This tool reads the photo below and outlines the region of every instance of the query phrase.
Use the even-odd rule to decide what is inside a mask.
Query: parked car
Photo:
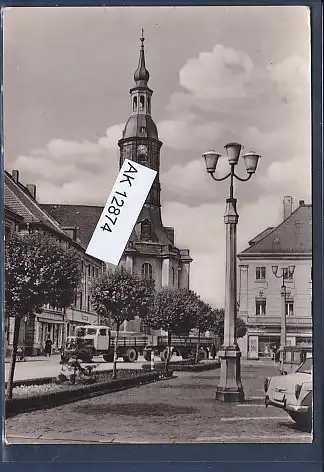
[[[313,384],[312,378],[313,364],[313,359],[310,357],[305,360],[294,373],[266,378],[264,383],[265,397],[265,403],[266,407],[271,405],[285,410],[296,423],[298,428],[310,432],[312,428]]]

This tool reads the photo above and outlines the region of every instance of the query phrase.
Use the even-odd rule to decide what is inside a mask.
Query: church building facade
[[[154,279],[156,289],[166,286],[181,288],[189,288],[190,264],[192,260],[188,249],[180,249],[175,246],[174,228],[163,226],[161,214],[161,190],[159,177],[160,169],[160,152],[162,144],[158,136],[158,131],[151,115],[151,100],[153,92],[148,86],[149,74],[145,64],[144,40],[142,36],[138,67],[134,74],[134,87],[130,89],[131,113],[125,126],[122,137],[118,142],[120,150],[120,168],[126,158],[157,171],[157,175],[141,212],[120,262],[121,266],[143,278]],[[138,321],[127,323],[125,329],[138,331]]]
[[[144,39],[142,36],[138,66],[134,74],[134,85],[130,91],[130,115],[127,121],[121,139],[117,142],[120,150],[119,166],[121,167],[126,158],[157,171],[157,175],[127,244],[119,265],[142,278],[155,280],[155,287],[157,291],[165,286],[181,288],[189,288],[190,264],[192,260],[188,249],[180,249],[175,245],[174,228],[163,226],[161,213],[160,162],[160,151],[163,143],[159,140],[157,127],[151,116],[151,102],[153,91],[148,87],[149,73],[145,65]],[[102,212],[103,207],[83,205],[70,205],[50,204],[43,207],[64,226],[77,228],[78,234],[86,248]],[[124,324],[123,329],[129,331],[146,331],[146,327],[142,325],[138,319]],[[108,263],[106,267],[113,268]]]

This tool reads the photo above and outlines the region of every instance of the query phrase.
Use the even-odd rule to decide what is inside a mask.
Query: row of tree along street
[[[199,341],[201,334],[210,331],[222,341],[224,328],[224,313],[222,309],[216,310],[206,303],[194,292],[190,290],[165,287],[156,293],[153,280],[143,280],[123,269],[118,269],[106,273],[96,280],[91,288],[92,296],[92,306],[103,322],[116,330],[114,352],[113,377],[116,378],[116,367],[118,336],[121,325],[139,316],[151,329],[162,329],[168,333],[168,355],[166,361],[166,370],[170,362],[172,335],[188,333],[195,328],[198,332],[198,342],[195,361],[198,361],[199,349]],[[26,315],[31,316],[42,311],[46,303],[58,309],[65,309],[73,303],[76,291],[81,283],[81,270],[79,258],[73,248],[65,248],[49,236],[35,233],[26,235],[14,234],[5,237],[5,315],[15,318],[11,364],[7,388],[7,398],[12,398],[14,374],[21,321]],[[237,337],[245,336],[246,328],[243,320],[238,320],[237,329]]]

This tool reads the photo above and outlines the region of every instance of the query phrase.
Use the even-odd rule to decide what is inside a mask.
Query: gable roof
[[[257,255],[277,255],[281,254],[292,255],[307,255],[311,256],[312,252],[312,205],[307,205],[303,204],[298,207],[289,217],[276,227],[271,230],[267,228],[264,233],[264,237],[260,238],[256,237],[250,242],[257,241],[237,256],[240,258]]]
[[[55,218],[63,227],[75,227],[77,230],[77,237],[85,248],[87,247],[104,208],[100,206],[82,205],[46,204],[41,204],[42,208]]]
[[[26,223],[44,223],[52,229],[59,233],[66,235],[66,234],[61,228],[59,223],[50,215],[41,206],[31,195],[24,185],[15,181],[9,173],[5,171],[5,186],[4,184],[5,205],[8,209],[22,217]]]

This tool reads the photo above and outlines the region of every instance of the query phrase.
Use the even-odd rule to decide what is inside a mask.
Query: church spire
[[[147,83],[149,79],[149,73],[145,66],[145,61],[144,42],[145,40],[144,35],[144,31],[142,27],[142,34],[140,39],[141,43],[139,59],[138,66],[134,74],[134,79],[137,85],[140,86],[147,86]]]

